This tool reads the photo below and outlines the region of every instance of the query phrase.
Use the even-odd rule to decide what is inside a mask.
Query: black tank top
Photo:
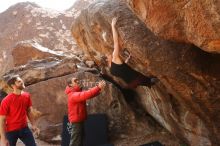
[[[117,77],[119,77],[123,79],[126,83],[130,83],[134,81],[134,80],[138,80],[136,79],[141,77],[139,76],[142,76],[142,74],[136,71],[130,67],[125,63],[121,64],[117,64],[112,62],[111,65],[110,70],[111,74]]]

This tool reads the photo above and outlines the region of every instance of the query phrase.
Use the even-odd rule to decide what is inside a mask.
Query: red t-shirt
[[[24,128],[27,126],[27,111],[30,106],[32,106],[32,103],[30,98],[30,94],[26,92],[24,92],[20,95],[15,95],[17,94],[12,93],[8,95],[2,100],[0,110],[0,115],[5,115],[6,117],[6,132],[17,130]]]

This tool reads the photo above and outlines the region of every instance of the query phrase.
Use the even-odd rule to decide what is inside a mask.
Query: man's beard
[[[19,86],[17,86],[17,89],[22,90],[25,88],[25,85],[23,84]]]
[[[79,82],[78,85],[81,90],[83,89],[83,83],[81,82]]]

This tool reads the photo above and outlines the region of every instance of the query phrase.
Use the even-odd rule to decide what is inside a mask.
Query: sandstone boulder
[[[72,34],[78,44],[97,64],[101,64],[101,56],[112,52],[113,47],[110,23],[113,17],[118,17],[117,27],[123,47],[127,49],[133,56],[129,64],[132,68],[146,75],[154,75],[160,80],[159,87],[145,90],[141,94],[142,98],[142,102],[147,112],[151,114],[159,123],[173,134],[186,143],[200,146],[207,145],[219,145],[218,141],[220,133],[218,113],[219,109],[220,90],[219,86],[220,76],[220,58],[219,54],[210,54],[193,45],[164,40],[158,37],[141,21],[138,18],[130,9],[124,1],[112,0],[100,0],[91,4],[87,9],[82,11],[80,15],[73,24],[72,29]],[[122,58],[124,58],[122,50]],[[152,104],[147,103],[148,100]]]
[[[158,36],[165,39],[170,40],[175,40],[175,41],[191,43],[199,47],[205,51],[209,52],[220,53],[220,47],[219,43],[220,39],[219,31],[219,24],[220,20],[218,19],[220,16],[219,5],[220,3],[217,1],[201,0],[179,1],[166,0],[168,1],[158,0],[127,0],[127,2],[133,10],[152,32]]]
[[[61,60],[57,58],[50,58],[46,59],[40,60],[29,62],[29,63],[25,65],[19,66],[8,72],[3,76],[1,81],[3,82],[7,80],[9,78],[14,75],[20,75],[26,84],[27,85],[35,84],[35,83],[53,78],[70,74],[77,71],[77,65],[80,64],[80,60],[77,59],[79,58],[66,58],[62,60]]]

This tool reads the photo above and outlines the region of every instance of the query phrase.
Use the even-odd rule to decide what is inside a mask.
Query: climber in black
[[[158,79],[153,77],[147,77],[140,73],[136,71],[130,67],[126,64],[129,60],[131,56],[129,52],[129,54],[128,58],[127,58],[124,63],[123,61],[120,57],[119,52],[120,54],[121,45],[119,44],[118,33],[115,27],[117,20],[117,18],[114,18],[113,17],[111,26],[112,26],[113,39],[114,43],[114,50],[112,54],[107,56],[108,65],[110,68],[110,70],[111,74],[124,80],[127,84],[128,88],[136,88],[138,85],[151,87],[153,85],[158,81]]]

